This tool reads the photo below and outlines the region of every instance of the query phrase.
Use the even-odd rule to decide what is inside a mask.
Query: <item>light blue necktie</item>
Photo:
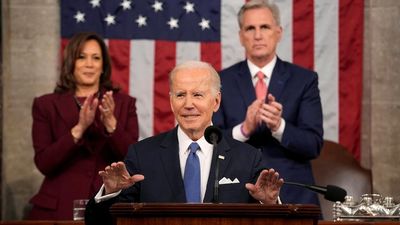
[[[201,148],[199,146],[196,142],[192,142],[189,147],[190,151],[186,163],[184,175],[184,183],[186,195],[186,198],[187,202],[196,202],[200,203],[201,201],[200,186],[200,166],[199,159],[196,153],[197,150]]]

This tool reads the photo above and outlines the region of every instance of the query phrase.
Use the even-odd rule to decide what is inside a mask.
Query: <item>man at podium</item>
[[[189,61],[176,66],[170,73],[170,104],[178,125],[173,129],[164,133],[148,138],[130,146],[124,162],[115,162],[98,173],[103,178],[103,185],[96,196],[88,202],[85,214],[86,224],[98,224],[113,223],[108,207],[117,202],[144,202],[205,203],[210,202],[233,203],[253,203],[274,204],[278,202],[279,191],[284,181],[274,169],[266,169],[260,151],[249,145],[221,135],[214,151],[214,146],[208,143],[204,134],[206,129],[212,124],[211,120],[213,113],[217,111],[220,105],[221,97],[219,76],[213,67],[207,63],[196,61]]]

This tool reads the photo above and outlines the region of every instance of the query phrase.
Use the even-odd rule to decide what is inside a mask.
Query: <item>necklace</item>
[[[79,109],[81,109],[83,105],[79,100],[77,96],[75,94],[73,97],[75,102]],[[97,98],[101,97],[100,96],[100,92],[97,92],[96,97]]]
[[[75,95],[73,97],[75,102],[79,109],[83,108],[82,107],[82,104]]]

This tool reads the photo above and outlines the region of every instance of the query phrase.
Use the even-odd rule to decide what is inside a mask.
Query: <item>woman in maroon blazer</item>
[[[54,92],[34,99],[32,110],[33,121],[32,132],[33,145],[35,150],[34,160],[37,167],[45,177],[39,191],[30,201],[33,207],[27,219],[35,219],[68,220],[73,218],[73,212],[72,208],[74,199],[85,199],[92,198],[103,182],[97,172],[103,169],[112,162],[122,160],[127,153],[129,144],[137,142],[138,136],[138,124],[135,105],[135,99],[118,91],[111,82],[111,64],[109,54],[105,44],[101,37],[94,33],[79,33],[71,39],[66,47],[60,77]]]

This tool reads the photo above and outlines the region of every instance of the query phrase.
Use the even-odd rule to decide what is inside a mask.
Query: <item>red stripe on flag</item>
[[[363,20],[364,0],[340,0],[339,13],[339,85],[339,143],[346,147],[354,156],[358,161],[360,158],[360,143],[361,121],[362,82],[363,52]]]
[[[313,0],[304,0],[300,1],[298,0],[293,1],[293,63],[300,65],[309,69],[314,69],[314,4]]]
[[[176,64],[176,42],[168,41],[155,41],[155,56],[154,91],[154,113],[153,117],[154,121],[154,135],[155,135],[168,130],[174,127],[175,123],[174,115],[171,110],[169,98],[169,73],[173,68]]]
[[[62,38],[61,41],[60,57],[61,61],[64,57],[64,50],[67,45],[69,41],[69,39]]]
[[[122,40],[110,39],[108,42],[108,47],[111,58],[112,70],[112,74],[111,78],[114,84],[120,87],[122,92],[129,94],[129,83],[130,49],[130,40]]]
[[[216,71],[220,71],[222,63],[221,62],[221,44],[218,42],[205,42],[201,43],[201,61],[207,62],[211,64],[214,68]]]

